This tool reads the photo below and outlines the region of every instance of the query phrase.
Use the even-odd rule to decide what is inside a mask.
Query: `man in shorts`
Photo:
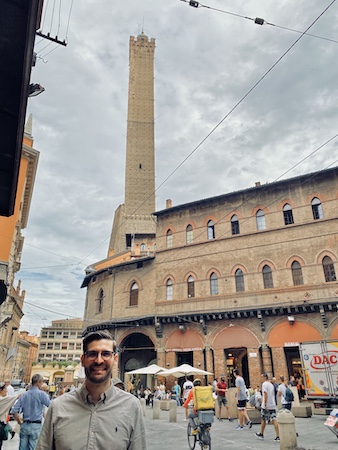
[[[268,375],[265,373],[261,375],[263,381],[262,386],[262,394],[261,417],[261,431],[254,434],[258,439],[264,439],[264,433],[266,424],[269,420],[273,422],[276,434],[274,441],[278,443],[280,442],[278,424],[276,417],[276,412],[275,391],[274,386],[271,381],[269,381]]]
[[[221,416],[222,405],[224,405],[225,409],[226,409],[229,421],[230,421],[234,420],[230,418],[229,407],[228,409],[226,394],[227,389],[227,385],[225,381],[225,377],[223,373],[220,376],[220,381],[217,382],[216,386],[215,391],[217,395],[218,409],[218,420],[221,421],[223,420]]]
[[[252,427],[252,423],[249,418],[246,410],[247,396],[247,391],[243,377],[239,376],[239,369],[234,369],[232,374],[236,377],[235,384],[237,391],[237,402],[238,418],[239,424],[236,428],[236,430],[243,430],[245,421],[245,418],[250,429]]]

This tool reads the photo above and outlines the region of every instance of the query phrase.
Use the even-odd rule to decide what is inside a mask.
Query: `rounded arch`
[[[174,284],[175,282],[175,277],[171,274],[167,274],[162,280],[162,284],[165,285],[166,285],[166,284],[169,278],[170,279],[171,279]]]
[[[125,347],[130,348],[134,347],[133,343],[129,342],[133,340],[133,341],[137,342],[138,338],[148,344],[147,347],[151,348],[155,348],[156,346],[156,341],[154,337],[146,330],[142,330],[142,332],[135,332],[129,329],[124,331],[117,341],[117,345],[120,349],[121,348]]]
[[[323,259],[325,256],[329,256],[332,260],[333,262],[337,262],[337,257],[333,252],[326,250],[323,251],[317,255],[317,259],[316,260],[317,264],[322,264]]]
[[[330,339],[338,340],[338,318],[336,318],[330,326],[329,330],[328,335]]]
[[[260,210],[261,210],[265,213],[263,214],[269,214],[269,212],[268,208],[263,205],[257,205],[256,207],[252,209],[251,214],[252,216],[256,216],[257,212]]]
[[[296,255],[292,255],[294,256],[289,257],[286,263],[286,268],[291,269],[291,266],[294,261],[297,261],[300,265],[302,267],[306,266],[304,259]]]
[[[233,216],[237,216],[238,220],[242,220],[243,219],[243,215],[238,211],[236,210],[231,211],[229,214],[226,215],[225,220],[225,221],[230,222],[231,222],[231,220]]]
[[[193,329],[187,328],[184,333],[178,329],[174,330],[168,337],[166,342],[164,346],[167,350],[174,349],[179,349],[183,350],[189,348],[198,348],[202,349],[205,348],[205,343],[200,333]]]
[[[219,270],[215,268],[210,268],[212,269],[209,269],[206,275],[206,278],[209,279],[212,273],[215,273],[219,279],[220,277],[221,279],[221,274]]]
[[[164,236],[167,236],[168,231],[171,231],[173,235],[174,234],[176,233],[176,230],[174,226],[170,224],[169,224],[165,227],[164,232]]]
[[[183,280],[185,282],[187,282],[189,277],[192,276],[196,282],[197,279],[197,276],[195,272],[191,271],[190,271],[186,273]]]
[[[267,334],[267,339],[269,347],[284,347],[286,342],[304,342],[317,341],[323,339],[319,329],[313,324],[309,324],[308,322],[304,322],[296,315],[295,320],[292,324],[286,318],[279,322],[270,329]]]
[[[277,208],[278,210],[278,211],[282,212],[285,205],[288,204],[290,205],[292,209],[296,208],[296,204],[290,199],[289,198],[285,198],[279,203]]]
[[[138,285],[138,289],[140,290],[143,289],[143,286],[140,278],[134,276],[128,280],[125,286],[125,290],[128,292],[130,291],[133,284],[136,283]]]
[[[236,272],[238,269],[242,270],[242,271],[244,275],[247,274],[247,270],[245,266],[240,264],[236,264],[236,266],[235,264],[231,270],[230,275],[233,276],[234,276]]]
[[[318,198],[321,202],[322,203],[326,201],[326,198],[324,194],[322,193],[317,192],[313,192],[313,193],[307,196],[306,200],[306,204],[312,205],[311,204],[311,203],[314,198]]]
[[[263,260],[258,266],[258,272],[262,272],[263,267],[266,265],[268,265],[271,269],[273,271],[277,270],[276,269],[276,267],[274,263],[270,260]]]
[[[194,230],[195,229],[197,228],[196,223],[195,221],[189,220],[191,221],[187,221],[184,226],[185,231],[190,224]]]
[[[202,225],[203,227],[207,227],[209,221],[212,220],[214,223],[215,226],[218,222],[218,220],[215,216],[209,215],[207,216],[203,219]]]
[[[219,331],[217,333],[211,342],[211,345],[214,350],[218,350],[226,347],[241,348],[239,347],[252,348],[258,348],[260,345],[259,340],[255,334],[249,329],[245,327],[234,325],[236,326],[226,328]]]

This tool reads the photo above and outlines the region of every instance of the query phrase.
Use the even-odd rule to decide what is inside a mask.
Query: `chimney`
[[[167,199],[166,202],[166,209],[171,208],[172,208],[172,200],[171,199]]]
[[[262,184],[258,181],[259,182],[255,182],[255,186],[258,187],[262,186],[260,185]]]

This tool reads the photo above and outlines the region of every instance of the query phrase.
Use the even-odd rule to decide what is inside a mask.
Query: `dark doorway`
[[[189,364],[193,366],[193,352],[191,351],[187,352],[177,352],[176,355],[177,362],[177,366],[184,364]],[[181,377],[179,378],[178,379],[178,384],[182,387],[186,379],[187,378],[185,377]],[[187,376],[188,379],[193,380],[194,377],[192,376],[188,377]]]
[[[245,348],[227,348],[229,349],[224,349],[226,373],[228,387],[235,387],[235,378],[233,374],[233,369],[237,368],[244,379],[246,386],[248,387],[250,386],[250,382],[248,366],[247,349]]]
[[[291,376],[295,376],[297,377],[302,375],[302,369],[300,355],[299,348],[297,347],[285,347],[284,350],[287,364],[288,374],[285,374],[289,377]]]

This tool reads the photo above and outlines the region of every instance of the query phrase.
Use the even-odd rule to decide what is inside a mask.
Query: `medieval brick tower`
[[[155,220],[152,214],[155,210],[155,179],[154,134],[154,61],[155,39],[149,39],[143,32],[135,38],[130,36],[129,57],[130,62],[127,131],[126,156],[125,191],[125,203],[119,206],[115,213],[113,228],[109,247],[108,256],[123,252],[128,249],[135,250],[136,247],[144,251],[153,251],[155,236]]]

